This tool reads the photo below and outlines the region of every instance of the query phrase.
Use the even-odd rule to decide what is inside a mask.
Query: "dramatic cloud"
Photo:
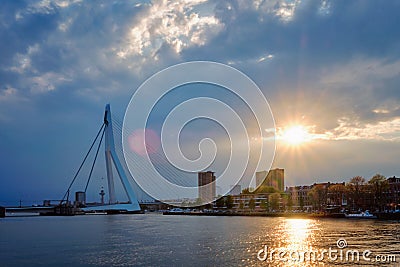
[[[229,64],[244,72],[257,83],[270,103],[280,133],[288,124],[302,124],[311,133],[315,142],[313,149],[326,157],[326,161],[309,168],[311,161],[301,166],[299,158],[292,155],[287,158],[278,145],[276,166],[288,169],[288,181],[307,183],[336,169],[328,165],[332,162],[340,162],[343,166],[338,176],[367,175],[380,171],[386,175],[400,175],[398,164],[393,161],[395,150],[400,148],[400,37],[398,33],[400,1],[385,1],[273,0],[241,1],[237,0],[121,1],[88,1],[44,0],[40,1],[4,1],[0,7],[0,118],[3,129],[0,133],[0,148],[7,159],[0,163],[3,177],[0,186],[0,196],[13,199],[36,183],[43,186],[33,197],[42,198],[49,190],[61,192],[85,147],[101,121],[104,103],[111,102],[115,114],[122,114],[133,92],[149,76],[170,65],[191,60],[210,60]],[[350,165],[344,160],[355,156],[363,154]],[[296,166],[288,164],[288,159],[298,162]],[[160,123],[156,114],[154,124]],[[57,183],[52,182],[55,177],[60,177]],[[104,170],[98,168],[99,177]]]
[[[155,2],[148,7],[145,11],[139,14],[137,19],[133,21],[134,26],[129,31],[126,38],[126,47],[121,47],[117,54],[120,58],[125,58],[130,55],[141,55],[151,59],[157,60],[159,50],[165,45],[171,47],[174,52],[178,54],[184,49],[188,47],[205,45],[210,37],[217,34],[221,28],[219,21],[213,16],[203,16],[193,10],[195,7],[205,1],[203,0],[195,1],[163,1]]]

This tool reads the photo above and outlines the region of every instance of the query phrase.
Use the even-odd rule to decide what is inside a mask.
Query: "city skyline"
[[[117,120],[123,121],[125,109],[131,96],[144,81],[155,73],[174,64],[197,60],[208,60],[227,64],[243,72],[256,83],[269,102],[276,124],[276,152],[272,168],[285,168],[285,184],[289,186],[325,181],[339,182],[359,175],[369,178],[378,173],[387,177],[400,176],[398,160],[400,145],[400,82],[398,73],[400,68],[400,37],[398,33],[398,1],[353,1],[254,1],[250,3],[239,1],[118,1],[96,4],[91,2],[54,0],[33,2],[5,1],[0,10],[0,35],[4,41],[0,45],[0,141],[1,155],[0,203],[14,202],[20,199],[32,201],[60,198],[79,164],[102,120],[104,105],[110,102]],[[234,96],[228,95],[214,86],[194,85],[192,90],[178,89],[163,100],[150,117],[149,126],[157,136],[166,114],[181,102],[194,97],[212,96],[231,105],[246,117],[250,117],[248,108]],[[183,129],[181,141],[184,153],[193,160],[198,154],[198,141],[209,137],[215,140],[226,138],[225,131],[218,125],[199,119]],[[96,179],[88,196],[97,199],[100,188],[104,185],[105,165],[98,165],[93,174]],[[226,164],[226,145],[225,141],[217,143],[221,155],[209,168],[220,175]]]

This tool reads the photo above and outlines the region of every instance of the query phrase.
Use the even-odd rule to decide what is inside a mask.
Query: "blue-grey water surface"
[[[400,266],[400,223],[395,221],[360,220],[353,221],[344,219],[301,219],[258,217],[221,217],[169,216],[158,214],[139,214],[135,215],[100,215],[65,217],[11,217],[0,219],[0,266],[330,266],[335,265],[356,266]],[[347,246],[341,250],[371,250],[370,261],[359,259],[361,261],[331,260],[325,255],[322,261],[305,260],[301,262],[289,259],[267,258],[264,262],[257,259],[257,252],[267,245],[269,249],[284,249],[288,251],[333,249],[337,249],[337,239],[345,239]],[[396,262],[376,262],[375,255],[396,255]]]

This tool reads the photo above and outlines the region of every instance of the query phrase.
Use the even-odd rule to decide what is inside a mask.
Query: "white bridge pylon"
[[[84,211],[117,210],[125,210],[130,212],[137,211],[141,210],[136,196],[128,179],[124,169],[119,159],[115,150],[113,131],[112,125],[110,105],[108,103],[105,108],[104,120],[105,128],[105,153],[107,176],[109,195],[109,204],[102,205],[83,208]],[[117,203],[115,193],[113,166],[113,164],[115,168],[120,179],[129,201],[129,203]]]

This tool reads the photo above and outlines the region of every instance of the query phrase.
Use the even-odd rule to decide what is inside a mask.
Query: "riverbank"
[[[229,211],[219,212],[185,212],[167,211],[162,213],[165,215],[174,215],[197,216],[237,216],[260,217],[277,217],[300,218],[346,218],[345,213],[332,213],[328,214],[320,213],[293,213],[287,212],[277,213],[255,212],[233,212]],[[400,213],[376,213],[377,219],[384,220],[400,220]]]
[[[276,213],[256,212],[232,212],[228,211],[224,212],[181,212],[171,211],[163,212],[163,215],[176,215],[199,216],[240,216],[263,217],[281,217],[304,218],[314,218],[318,217],[319,218],[323,217],[338,218],[345,218],[344,214],[334,214],[312,213],[280,213],[274,212]]]

